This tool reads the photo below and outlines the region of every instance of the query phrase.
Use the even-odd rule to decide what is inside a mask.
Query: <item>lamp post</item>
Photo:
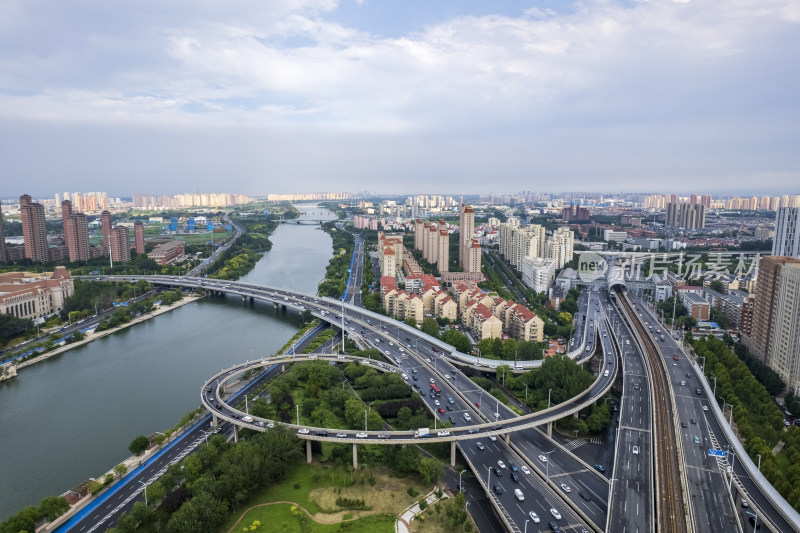
[[[528,522],[531,520],[527,519],[526,519],[525,523],[524,532],[525,533],[527,532],[527,528]]]
[[[525,397],[527,401],[528,395],[528,385],[526,382],[525,387]]]
[[[551,395],[552,389],[549,389],[548,394],[548,410],[551,406]]]
[[[730,406],[730,413],[729,426],[733,425],[732,424],[732,405],[727,403],[723,397],[719,396],[718,398],[722,400],[724,405],[723,406],[723,418],[724,416],[724,412],[725,406]]]
[[[547,452],[544,454],[547,458],[548,459],[546,463],[546,481],[550,482],[549,481],[549,462],[550,464],[549,455],[554,451],[556,450],[552,450],[549,452]]]
[[[462,487],[462,474],[468,470],[465,470],[467,469],[463,470],[459,473],[459,491],[461,491]]]
[[[369,430],[367,428],[367,416],[368,412],[369,411],[365,410],[365,431]]]
[[[245,395],[245,400],[246,414],[250,415],[249,414],[248,401],[248,397],[249,396]]]
[[[717,378],[713,373],[709,373],[709,377],[713,378],[714,380],[714,384],[713,393],[711,394],[715,395],[716,388],[717,382]]]
[[[701,365],[701,369],[704,373],[705,357],[703,356],[698,356],[698,359],[702,358],[703,360],[702,367]]]
[[[758,458],[758,471],[760,472],[761,455],[762,454],[757,454]]]
[[[144,482],[140,480],[139,479],[139,483],[143,485],[144,487],[145,504],[146,508],[148,506],[147,495],[147,484]]]
[[[491,466],[487,466],[488,471],[487,478],[487,488],[490,487],[490,480],[492,469],[492,467]]]
[[[299,410],[299,405],[296,405],[297,421],[297,425],[300,425]]]

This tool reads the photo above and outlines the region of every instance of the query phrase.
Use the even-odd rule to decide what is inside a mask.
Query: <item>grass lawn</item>
[[[291,511],[292,504],[276,504],[251,509],[233,531],[243,531],[257,519],[262,524],[256,531],[287,533],[303,533],[298,516]],[[353,533],[390,533],[394,531],[394,519],[386,516],[376,516],[354,520],[349,523],[345,531]],[[321,524],[309,519],[310,530],[314,533],[330,533],[342,531],[340,523],[328,524]]]
[[[315,519],[326,524],[322,525],[312,521],[314,531],[336,531],[343,520],[358,519],[348,531],[394,531],[394,519],[406,508],[420,497],[412,498],[406,493],[411,486],[420,494],[428,493],[432,487],[423,485],[416,477],[396,478],[377,470],[368,469],[351,472],[344,468],[334,466],[301,464],[297,466],[290,478],[284,482],[266,489],[233,513],[221,531],[228,531],[239,518],[244,511],[259,504],[284,501],[293,502],[308,510]],[[290,505],[259,507],[251,509],[237,527],[237,531],[256,520],[261,520],[264,531],[300,531],[298,518],[290,514]],[[338,497],[363,500],[370,510],[339,510],[335,502]],[[281,529],[285,522],[289,524],[290,529]],[[388,515],[391,519],[384,519],[383,515]],[[370,478],[374,479],[374,484],[370,483]],[[270,524],[266,530],[264,524]],[[266,519],[262,513],[269,515]]]
[[[791,464],[785,448],[785,446],[779,453],[774,456],[779,470],[785,472],[790,468]]]

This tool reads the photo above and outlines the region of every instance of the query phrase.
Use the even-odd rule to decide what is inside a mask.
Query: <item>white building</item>
[[[772,255],[777,256],[781,256],[800,257],[800,208],[796,207],[780,207],[776,214],[775,228]]]
[[[608,229],[604,229],[604,241],[624,242],[627,238],[627,231],[617,231]]]
[[[553,281],[555,276],[556,262],[554,259],[546,258],[541,258],[525,257],[522,262],[521,268],[522,276],[522,282],[528,287],[538,293],[545,292]]]

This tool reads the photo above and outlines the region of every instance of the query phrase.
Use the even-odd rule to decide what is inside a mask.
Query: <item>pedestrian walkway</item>
[[[773,455],[777,455],[782,449],[784,445],[784,443],[781,439],[781,441],[779,441],[773,449],[772,451]]]
[[[401,513],[400,517],[396,520],[395,533],[410,533],[410,523],[421,511],[418,502],[413,504]],[[425,500],[429,507],[441,499],[436,496],[436,491],[431,491],[425,498]],[[449,496],[445,493],[442,493],[442,499],[446,498]]]
[[[562,446],[569,451],[573,451],[578,448],[586,444],[593,444],[602,445],[606,443],[606,439],[602,437],[593,437],[589,438],[584,438],[574,439],[567,443]]]

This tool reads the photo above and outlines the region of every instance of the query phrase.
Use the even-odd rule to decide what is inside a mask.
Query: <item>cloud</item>
[[[7,2],[0,4],[0,112],[4,124],[57,125],[78,132],[85,128],[173,129],[178,136],[207,130],[211,137],[238,127],[265,136],[305,136],[324,145],[336,136],[380,140],[369,144],[380,153],[391,153],[392,142],[402,144],[423,160],[444,169],[454,156],[431,157],[416,139],[425,138],[432,151],[450,155],[451,142],[463,142],[509,168],[542,163],[558,172],[592,173],[566,154],[581,153],[603,165],[624,169],[644,151],[676,173],[695,165],[727,167],[724,158],[746,159],[753,171],[774,176],[797,172],[797,152],[777,152],[787,135],[797,139],[798,110],[793,90],[799,80],[795,52],[799,47],[800,4],[792,0],[697,2],[656,1],[642,2],[585,1],[559,12],[533,6],[517,15],[460,15],[442,19],[399,36],[385,36],[381,26],[351,27],[337,19],[338,2],[297,0],[278,2],[140,2],[133,6],[87,1],[78,4]],[[618,158],[613,161],[598,154],[595,146],[604,146]],[[335,143],[354,160],[360,148]],[[758,154],[771,142],[777,147],[769,159]],[[500,149],[512,139],[522,155]],[[517,169],[513,179],[522,180],[526,172]],[[640,173],[652,172],[642,160]],[[658,149],[672,147],[669,157]],[[0,128],[0,137],[14,133]]]

